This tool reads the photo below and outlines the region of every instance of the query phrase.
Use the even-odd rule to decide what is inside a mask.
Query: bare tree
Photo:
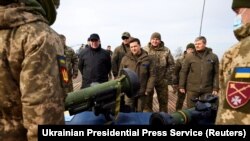
[[[183,53],[182,47],[177,47],[174,54],[174,58],[176,59],[180,57]]]

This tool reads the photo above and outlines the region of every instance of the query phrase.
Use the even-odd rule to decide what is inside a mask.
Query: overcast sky
[[[132,36],[140,39],[143,47],[149,42],[150,37],[153,32],[158,32],[162,34],[162,39],[167,47],[169,48],[174,56],[177,47],[182,47],[184,49],[189,42],[193,42],[195,38],[199,35],[203,4],[204,0],[62,0],[58,12],[56,21],[52,26],[57,32],[66,36],[67,40],[67,45],[73,47],[74,49],[78,48],[80,44],[85,43],[91,33],[99,33],[103,49],[108,45],[112,45],[112,51],[117,46],[121,44],[121,34],[125,31],[130,32]],[[233,22],[235,15],[231,8],[232,0],[205,0],[205,8],[201,34],[207,38],[207,46],[211,47],[213,50],[220,58],[227,49],[237,42],[233,33]]]

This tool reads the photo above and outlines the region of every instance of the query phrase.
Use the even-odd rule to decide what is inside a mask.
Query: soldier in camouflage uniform
[[[67,73],[65,68],[64,47],[59,35],[49,26],[53,24],[56,18],[56,10],[52,0],[20,0],[1,0],[0,3],[0,82],[0,141],[33,141],[38,140],[38,125],[51,124],[64,124],[64,100],[66,95],[63,91],[63,84],[66,84],[67,80]]]
[[[172,55],[170,51],[167,47],[164,46],[164,42],[162,40],[161,42],[161,37],[160,33],[156,32],[152,34],[150,41],[147,46],[144,47],[144,50],[146,50],[151,58],[154,60],[155,67],[156,73],[155,88],[157,95],[157,96],[159,103],[159,110],[163,112],[168,112],[168,84],[173,82],[172,81],[167,79],[171,78],[171,80],[173,75],[174,65],[175,63]],[[147,106],[149,109],[144,110],[147,111],[152,111],[153,92],[149,94],[150,99]]]
[[[66,43],[66,38],[65,36],[61,34],[61,36],[60,34],[62,40],[63,40],[66,60],[66,64],[68,72],[69,81],[68,86],[69,87],[65,88],[65,92],[68,93],[73,91],[73,83],[72,79],[73,79],[77,78],[78,74],[78,57],[73,49],[67,46]]]
[[[186,95],[185,93],[181,93],[178,88],[179,80],[179,74],[182,66],[183,60],[184,60],[186,55],[190,53],[193,53],[195,49],[195,47],[193,43],[189,43],[186,48],[186,50],[185,50],[183,55],[179,58],[177,59],[175,63],[174,78],[173,82],[175,91],[177,91],[177,96],[176,107],[176,111],[182,109],[183,105]]]
[[[134,38],[129,42],[131,52],[128,52],[123,58],[121,62],[120,69],[120,73],[123,68],[128,68],[135,72],[138,76],[140,81],[140,89],[138,93],[138,97],[134,98],[129,98],[125,95],[125,101],[126,105],[129,105],[132,111],[134,111],[143,112],[143,111],[147,105],[146,103],[148,99],[149,93],[153,93],[154,89],[155,74],[154,65],[152,61],[149,57],[146,51],[144,51],[141,47],[140,40],[136,38]]]
[[[114,77],[116,78],[118,76],[119,68],[121,61],[124,55],[128,52],[130,52],[129,43],[129,39],[130,41],[131,36],[129,32],[124,32],[122,35],[122,39],[123,41],[121,45],[115,48],[114,53],[112,55],[112,72]]]
[[[114,52],[113,52],[111,61],[112,65],[112,69],[111,69],[114,79],[116,79],[118,75],[120,64],[122,59],[126,53],[130,52],[129,43],[130,38],[131,40],[131,36],[129,32],[123,32],[121,37],[123,41],[122,44],[115,48]],[[122,95],[120,104],[121,106],[121,111],[126,111],[125,108],[124,103],[125,105],[124,96],[123,97]]]
[[[232,8],[237,15],[236,21],[234,23],[235,28],[234,33],[239,42],[231,48],[224,54],[220,64],[220,87],[221,85],[220,102],[216,120],[216,124],[235,124],[240,125],[238,124],[250,125],[250,0],[233,0]]]

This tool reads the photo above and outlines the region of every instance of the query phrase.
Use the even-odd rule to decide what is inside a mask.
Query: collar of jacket
[[[153,47],[149,41],[148,46],[148,47],[153,50],[159,51],[164,50],[164,42],[162,40],[158,47]]]
[[[101,45],[100,45],[96,48],[89,47],[90,50],[93,51],[100,51],[101,49]]]
[[[139,60],[142,60],[148,56],[147,52],[145,51],[141,48],[141,53],[138,57]],[[125,54],[125,55],[131,59],[134,60],[135,59],[134,55],[130,52]]]
[[[212,52],[212,49],[210,48],[205,47],[204,53],[203,56],[205,56],[211,52]],[[196,51],[193,53],[197,56],[199,56],[198,53],[200,53]]]

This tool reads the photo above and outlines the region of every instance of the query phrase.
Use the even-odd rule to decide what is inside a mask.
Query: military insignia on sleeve
[[[58,55],[57,58],[58,63],[59,67],[60,74],[61,78],[61,80],[63,87],[66,87],[68,85],[69,81],[69,77],[68,72],[66,66],[66,58],[63,56]]]
[[[243,106],[249,102],[250,98],[250,82],[243,82],[229,81],[227,86],[226,95],[227,102],[231,107],[235,109]]]
[[[238,67],[236,68],[235,69],[235,76],[233,76],[237,79],[243,79],[246,78],[244,79],[250,78],[250,68],[248,67]]]

